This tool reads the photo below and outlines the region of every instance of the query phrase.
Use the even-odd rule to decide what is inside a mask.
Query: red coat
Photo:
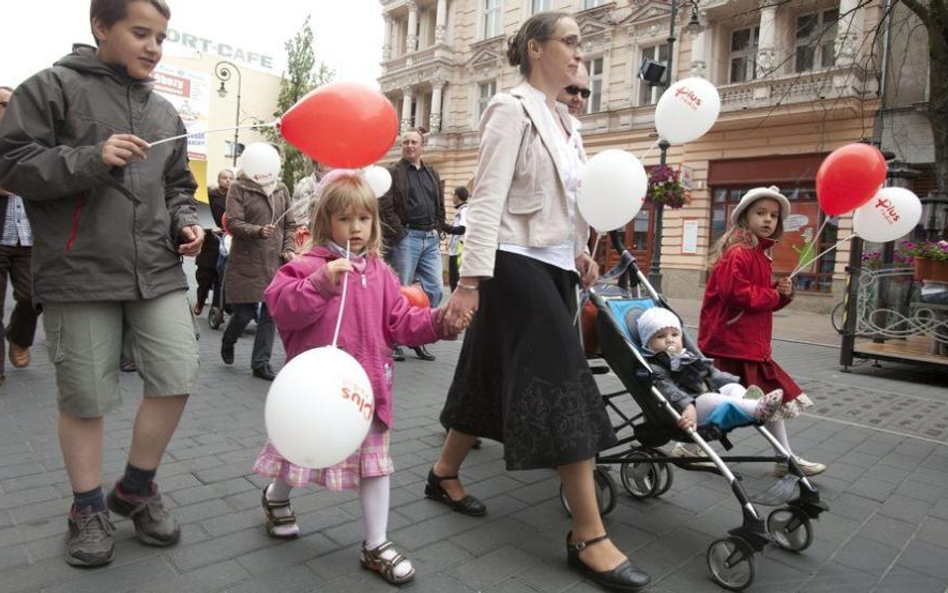
[[[738,244],[729,248],[715,265],[709,277],[701,309],[698,341],[700,348],[706,356],[757,361],[765,361],[771,359],[772,322],[773,312],[786,306],[791,300],[777,292],[772,276],[772,264],[766,250],[773,246],[774,241],[764,238],[755,249]]]

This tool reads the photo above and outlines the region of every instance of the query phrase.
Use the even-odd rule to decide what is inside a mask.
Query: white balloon
[[[611,149],[599,153],[590,159],[585,168],[577,197],[577,205],[582,216],[593,228],[600,232],[605,232],[622,227],[632,220],[640,210],[645,198],[648,181],[646,172],[639,159],[626,151]]]
[[[279,154],[275,148],[266,142],[256,142],[246,147],[241,156],[241,169],[246,176],[260,185],[264,186],[278,181],[281,168],[281,162]]]
[[[392,179],[388,170],[383,167],[373,165],[363,170],[364,175],[376,198],[379,198],[387,192],[390,188],[392,183]]]
[[[691,77],[679,81],[670,86],[662,95],[655,110],[655,123],[660,137],[673,144],[680,144],[698,139],[710,130],[716,121],[720,112],[721,104],[720,96],[715,86],[705,78]]]
[[[373,391],[370,380],[359,362],[341,349],[327,346],[309,350],[298,355],[282,368],[269,389],[265,407],[265,423],[270,440],[279,453],[294,464],[310,468],[325,468],[343,461],[358,449],[368,433],[375,411]]]
[[[922,206],[918,197],[912,192],[904,188],[896,187],[884,187],[870,201],[855,210],[853,221],[854,232],[860,237],[868,241],[882,243],[896,240],[911,232],[921,218]]]

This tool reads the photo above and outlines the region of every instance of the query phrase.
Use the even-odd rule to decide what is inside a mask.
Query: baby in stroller
[[[763,424],[770,420],[782,404],[783,393],[780,389],[764,394],[756,385],[746,389],[739,384],[739,377],[720,371],[714,367],[711,360],[695,354],[684,348],[681,324],[676,314],[662,307],[652,307],[643,312],[635,319],[630,319],[630,329],[635,328],[644,347],[641,352],[653,371],[653,383],[681,415],[678,425],[683,431],[713,422],[725,431],[736,426],[758,423]]]

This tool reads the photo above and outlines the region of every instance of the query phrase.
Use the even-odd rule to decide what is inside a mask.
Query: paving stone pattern
[[[271,541],[264,532],[259,492],[265,481],[250,473],[251,463],[264,441],[263,406],[268,384],[249,376],[250,331],[239,343],[233,368],[219,362],[219,334],[201,321],[202,378],[158,475],[158,482],[183,527],[182,543],[167,550],[139,545],[127,520],[118,521],[116,562],[104,569],[82,570],[67,566],[61,558],[70,492],[56,438],[55,384],[40,331],[29,369],[8,371],[0,392],[0,592],[118,592],[391,591],[395,589],[359,567],[357,553],[362,534],[358,496],[310,489],[297,492],[293,499],[303,536],[292,543]],[[769,548],[757,561],[757,579],[749,591],[945,592],[948,585],[948,451],[945,422],[948,400],[943,382],[920,381],[907,370],[860,368],[851,374],[840,373],[833,349],[778,341],[775,355],[800,379],[816,403],[810,413],[789,424],[795,450],[807,458],[830,463],[830,471],[814,480],[832,509],[816,523],[813,546],[800,555]],[[486,519],[467,518],[422,497],[424,479],[444,440],[437,419],[459,350],[457,342],[433,346],[438,362],[426,363],[412,358],[397,365],[393,450],[397,469],[393,477],[390,535],[415,563],[419,578],[405,592],[464,592],[599,591],[566,567],[564,541],[570,523],[559,502],[557,477],[554,471],[505,472],[501,445],[489,442],[472,453],[461,474],[472,492],[490,507]],[[617,508],[605,520],[615,542],[654,577],[653,592],[720,591],[710,579],[705,560],[706,546],[740,523],[740,511],[725,482],[711,475],[675,470],[675,485],[661,499],[639,502],[620,490]],[[106,486],[118,477],[124,465],[140,384],[136,376],[125,374],[126,402],[107,419],[104,457]],[[764,490],[773,482],[768,465],[738,465],[748,490]],[[750,430],[733,433],[737,453],[764,452],[764,442]],[[603,390],[617,386],[615,377],[601,377]]]

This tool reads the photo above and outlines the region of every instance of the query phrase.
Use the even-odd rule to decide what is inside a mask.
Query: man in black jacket
[[[422,157],[424,143],[423,130],[411,129],[403,134],[401,143],[403,158],[389,168],[392,179],[392,187],[379,201],[384,240],[390,262],[402,285],[411,284],[417,276],[433,308],[441,303],[443,291],[443,267],[440,247],[442,234],[464,234],[464,228],[451,226],[445,222],[445,209],[441,180],[434,168],[423,162]],[[421,360],[435,360],[434,356],[423,347],[417,347],[415,351]],[[402,359],[401,349],[397,348],[393,355],[397,361]]]

